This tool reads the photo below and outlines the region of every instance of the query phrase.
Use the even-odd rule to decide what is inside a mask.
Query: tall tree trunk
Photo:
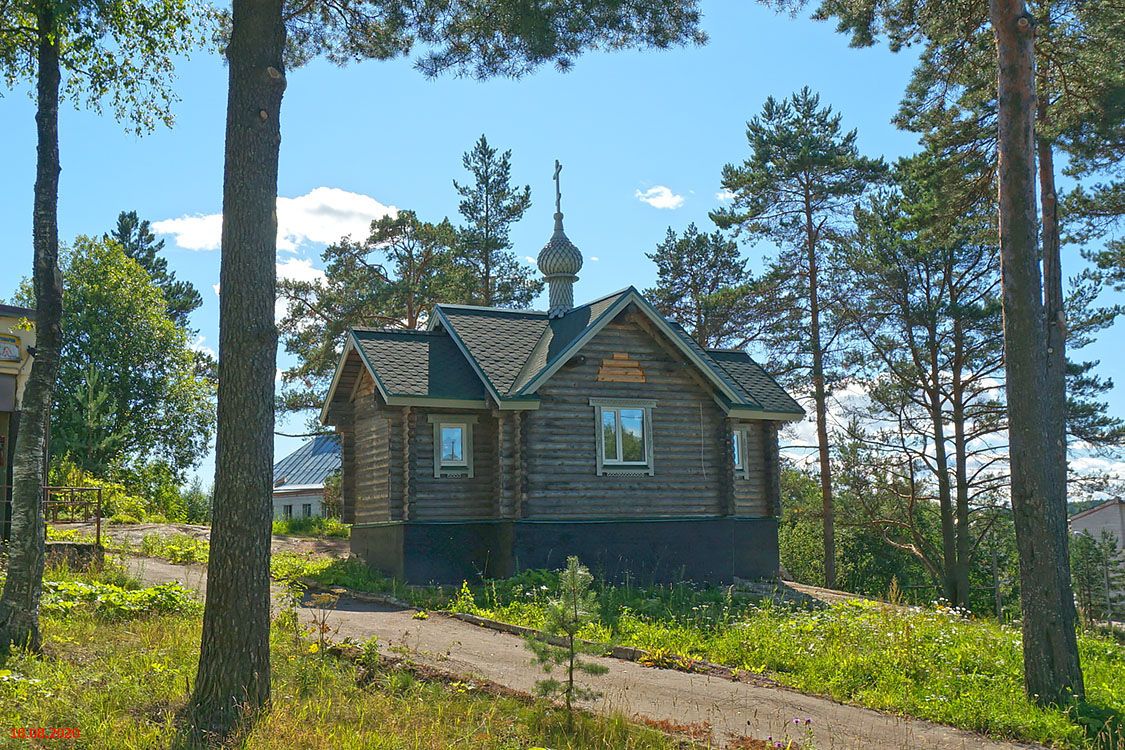
[[[954,470],[956,529],[956,561],[955,580],[959,602],[968,607],[970,599],[970,582],[969,575],[972,553],[972,545],[969,522],[969,482],[967,469],[968,457],[965,405],[965,386],[962,379],[962,354],[964,350],[964,338],[961,324],[958,320],[953,327],[953,336],[955,352],[951,381],[951,420],[954,432]]]
[[[830,458],[827,425],[826,389],[821,341],[817,261],[810,223],[808,255],[809,266],[810,320],[810,344],[812,348],[812,371],[818,442],[818,453],[822,502],[825,586],[833,589],[836,585],[834,529],[834,510]]]
[[[1048,428],[1048,436],[1054,451],[1054,459],[1060,467],[1056,492],[1065,508],[1067,493],[1066,378],[1066,332],[1060,235],[1052,142],[1040,135],[1036,140],[1037,146],[1041,212],[1041,229],[1044,284],[1044,311],[1047,339],[1047,379],[1048,399],[1051,405],[1047,412],[1053,421]],[[1045,125],[1047,117],[1046,104],[1041,100],[1037,112],[1037,122]]]
[[[50,414],[62,343],[62,283],[58,263],[58,229],[57,216],[60,161],[58,138],[58,111],[60,68],[56,34],[55,4],[49,0],[37,2],[37,172],[34,190],[33,229],[34,266],[33,279],[36,302],[36,351],[24,393],[14,453],[14,480],[8,573],[0,603],[0,651],[14,644],[38,650],[40,646],[39,609],[44,565],[45,525],[41,502]]]
[[[220,347],[214,514],[199,670],[191,705],[192,733],[212,739],[225,738],[270,702],[269,628],[270,604],[269,575],[274,408],[274,377],[277,343],[274,309],[276,294],[276,204],[280,133],[279,117],[285,85],[282,57],[285,36],[281,0],[234,0],[231,39],[227,51],[229,67],[220,284]]]
[[[1020,560],[1022,627],[1026,692],[1039,703],[1061,703],[1084,693],[1076,641],[1076,616],[1069,573],[1065,502],[1058,492],[1061,470],[1050,429],[1057,419],[1045,413],[1053,407],[1047,384],[1047,334],[1044,324],[1041,275],[1037,255],[1034,144],[1035,93],[1033,24],[1022,0],[990,0],[990,16],[998,54],[998,86],[999,220],[1007,400],[1009,415],[1012,508]]]
[[[935,386],[926,396],[931,400],[930,413],[934,443],[934,469],[938,485],[938,494],[942,536],[943,568],[943,588],[945,597],[953,606],[963,606],[968,603],[960,600],[957,582],[957,564],[958,560],[956,539],[957,531],[954,512],[950,479],[944,421],[938,388]],[[937,377],[939,373],[933,372],[932,377]]]

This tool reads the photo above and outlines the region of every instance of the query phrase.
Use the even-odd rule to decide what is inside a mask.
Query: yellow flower
[[[319,643],[311,643],[308,648],[308,653],[313,654],[318,653],[319,649]]]

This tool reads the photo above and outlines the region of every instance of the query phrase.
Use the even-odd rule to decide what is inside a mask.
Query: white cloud
[[[675,193],[667,186],[657,185],[643,191],[639,190],[635,190],[635,197],[639,200],[655,208],[662,209],[675,209],[681,207],[685,200],[683,196]]]
[[[212,285],[212,288],[216,296],[220,295],[220,283],[216,283]]]
[[[152,224],[152,230],[158,234],[169,234],[174,235],[177,246],[190,250],[217,250],[220,245],[222,214],[212,214],[210,215],[193,215],[172,219],[157,221]]]
[[[524,256],[524,260],[528,263],[532,265],[536,265],[537,263],[537,259],[530,256]]]
[[[727,189],[722,189],[714,194],[715,200],[722,202],[726,202],[731,200],[736,196],[733,192]]]
[[[324,279],[326,276],[323,270],[313,267],[311,259],[291,257],[277,263],[277,278],[301,281],[312,281]]]
[[[294,251],[305,242],[329,244],[346,235],[357,237],[366,236],[371,221],[386,216],[397,216],[397,209],[366,195],[328,187],[318,187],[304,195],[293,198],[279,197],[277,201],[278,230],[277,245],[279,250]],[[221,245],[222,214],[191,215],[154,222],[152,226],[156,233],[173,235],[178,246],[190,250],[217,250]]]
[[[594,256],[592,255],[588,257],[590,261],[596,262],[600,260],[599,256]]]
[[[207,346],[205,337],[201,335],[196,335],[195,337],[188,345],[191,350],[201,352],[209,355],[213,358],[217,358],[217,354],[215,350],[209,346]]]

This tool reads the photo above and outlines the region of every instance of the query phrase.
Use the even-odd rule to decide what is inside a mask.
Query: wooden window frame
[[[471,478],[475,476],[473,455],[474,451],[474,443],[473,439],[474,429],[477,419],[477,415],[455,414],[430,414],[427,419],[433,426],[434,478]],[[463,447],[464,461],[455,463],[442,461],[441,454],[441,430],[446,427],[460,427],[463,431]]]
[[[612,399],[592,398],[588,401],[594,409],[594,427],[596,458],[596,476],[614,475],[654,476],[654,446],[652,413],[657,401],[649,399]],[[603,412],[607,409],[615,410],[628,409],[643,410],[643,437],[645,452],[645,460],[640,462],[617,460],[607,460],[604,454],[603,431]],[[618,413],[617,431],[620,457],[620,414]]]
[[[282,504],[282,518],[285,520],[293,520],[293,504]]]

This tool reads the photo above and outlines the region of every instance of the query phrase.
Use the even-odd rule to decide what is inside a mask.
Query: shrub
[[[186,614],[196,614],[202,612],[202,603],[196,599],[193,593],[175,582],[141,589],[128,589],[112,584],[74,580],[45,581],[41,607],[44,614],[64,618],[78,612],[85,612],[106,620],[122,620],[151,615]]]
[[[288,535],[339,538],[350,538],[350,526],[336,518],[316,517],[306,518],[278,519],[273,520],[273,535]]]

